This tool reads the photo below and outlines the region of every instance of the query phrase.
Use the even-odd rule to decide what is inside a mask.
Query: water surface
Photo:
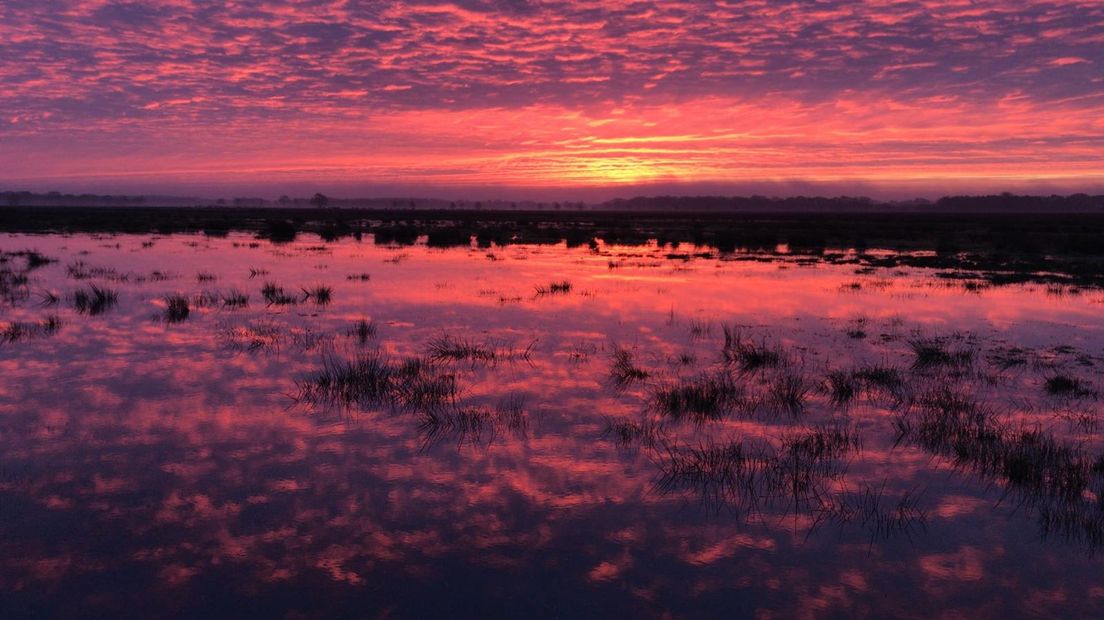
[[[1102,615],[1101,546],[1104,542],[1104,446],[1098,429],[1104,293],[1027,285],[996,287],[944,280],[922,269],[865,270],[794,256],[719,255],[705,248],[617,247],[518,246],[443,250],[307,237],[286,245],[233,236],[4,236],[6,287],[0,317],[7,338],[0,346],[0,615],[194,616],[231,613],[268,616],[579,615],[763,616]],[[426,359],[427,377],[454,381],[456,392],[443,400],[310,398],[320,369],[368,359],[398,370],[406,360]],[[118,294],[116,303],[79,311],[75,295],[94,285]],[[831,388],[830,375],[850,378],[858,390],[846,403]],[[167,294],[187,297],[188,317],[166,315]],[[287,303],[266,303],[261,290],[268,282],[282,288]],[[925,364],[915,350],[927,343],[948,356]],[[57,261],[27,269],[29,249]],[[893,386],[867,378],[874,369],[900,378]],[[233,290],[249,296],[244,308],[225,301]],[[482,353],[448,356],[448,342]]]

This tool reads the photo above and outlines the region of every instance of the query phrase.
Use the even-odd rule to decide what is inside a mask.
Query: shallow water
[[[398,615],[854,615],[1102,615],[1103,473],[1097,390],[1104,389],[1104,293],[1023,286],[968,288],[921,270],[855,272],[855,267],[786,256],[668,259],[669,248],[528,246],[439,250],[308,238],[280,246],[248,237],[0,236],[0,251],[36,250],[58,261],[35,269],[0,302],[0,328],[58,317],[58,330],[32,329],[0,346],[0,615],[133,615]],[[393,363],[428,355],[444,335],[476,345],[496,359],[439,360],[433,373],[454,376],[459,394],[432,407],[396,402],[308,402],[301,391],[326,363],[367,356]],[[942,388],[973,403],[998,435],[953,440],[916,431]],[[661,395],[703,377],[724,377],[735,397],[715,412],[677,412],[661,405]],[[897,370],[901,386],[863,390],[848,404],[834,404],[824,387],[829,372],[873,366]],[[778,363],[750,369],[724,357],[726,329],[741,342],[779,353]],[[117,304],[94,316],[73,309],[73,294],[93,284],[118,292]],[[909,341],[934,339],[963,357],[957,362],[918,365]],[[247,308],[197,307],[197,295],[235,290],[249,294]],[[812,454],[799,447],[816,430],[846,434],[846,445]],[[618,349],[647,377],[618,386],[610,372]],[[190,315],[177,323],[165,319],[165,294],[188,295]],[[266,306],[260,288],[277,282],[296,303]],[[1080,388],[1048,394],[1046,381],[1058,376],[1074,378]],[[776,395],[787,377],[799,387],[796,409]],[[322,305],[302,291],[319,284],[332,286],[332,301]],[[377,331],[363,340],[350,331],[363,318]],[[538,289],[566,279],[571,290],[539,294]],[[2,266],[21,273],[26,259],[12,255]]]

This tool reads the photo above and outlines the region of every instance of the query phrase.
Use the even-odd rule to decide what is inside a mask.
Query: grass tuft
[[[72,296],[72,303],[74,308],[78,313],[93,316],[103,314],[117,305],[118,301],[118,292],[93,284],[86,289],[78,289]]]
[[[190,308],[187,296],[180,294],[165,295],[164,299],[166,306],[164,312],[164,318],[169,323],[178,323],[187,320],[190,314]]]

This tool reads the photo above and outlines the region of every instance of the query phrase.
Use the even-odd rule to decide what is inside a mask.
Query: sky
[[[0,189],[261,196],[322,191],[338,196],[413,195],[429,197],[590,199],[653,193],[817,193],[901,197],[1001,191],[1044,192],[1104,191],[1104,3],[1100,0],[735,0],[707,1],[455,0],[138,1],[3,0],[0,4]]]

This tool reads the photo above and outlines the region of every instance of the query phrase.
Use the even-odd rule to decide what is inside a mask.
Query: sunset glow
[[[477,188],[580,189],[674,184],[687,187],[823,184],[844,189],[886,186],[920,193],[950,189],[1052,188],[1078,191],[1104,186],[1104,6],[1095,1],[932,0],[847,2],[582,2],[567,0],[537,3],[478,0],[451,2],[248,1],[219,6],[198,2],[14,1],[0,5],[0,184],[29,189],[95,188],[121,192],[226,187],[268,195],[283,187],[418,188],[430,194]]]

